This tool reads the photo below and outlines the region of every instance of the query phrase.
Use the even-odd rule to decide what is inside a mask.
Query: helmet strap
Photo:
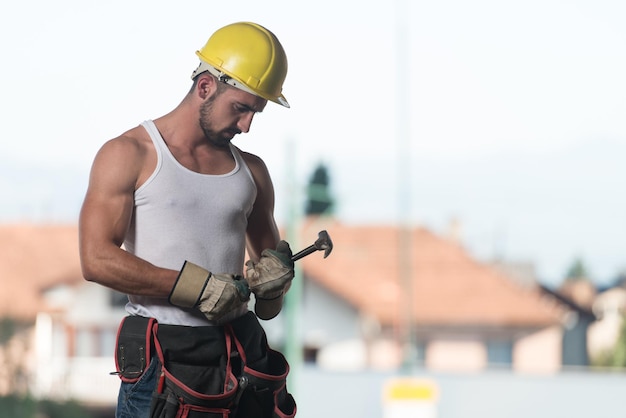
[[[207,71],[217,78],[218,81],[229,85],[238,89],[259,97],[261,97],[247,86],[244,84],[236,80],[224,72],[219,70],[203,61],[201,61],[199,65],[196,69],[192,74],[191,78],[194,79],[199,75]]]

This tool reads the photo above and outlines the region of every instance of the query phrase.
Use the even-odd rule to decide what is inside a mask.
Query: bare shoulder
[[[109,140],[102,145],[95,158],[92,171],[96,173],[100,171],[113,171],[120,174],[129,181],[134,181],[136,187],[145,179],[146,175],[154,166],[156,159],[156,155],[150,139],[146,132],[142,127],[138,126],[129,130],[117,137]]]
[[[254,154],[240,150],[241,149],[237,148],[255,178],[257,182],[262,179],[269,179],[269,173],[266,165],[264,161],[258,156]]]
[[[140,127],[136,127],[115,138],[111,139],[104,143],[98,153],[98,157],[129,158],[135,158],[140,157],[147,152],[149,139],[146,135],[142,134]]]
[[[257,155],[239,150],[243,158],[251,172],[257,187],[261,191],[260,195],[273,196],[273,183],[268,169],[264,161]]]

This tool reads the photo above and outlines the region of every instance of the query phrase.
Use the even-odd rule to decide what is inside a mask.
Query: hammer
[[[316,251],[324,251],[324,258],[326,258],[331,252],[333,248],[333,244],[331,238],[326,230],[323,230],[318,233],[318,239],[311,245],[300,251],[292,256],[291,260],[295,262],[296,261]]]

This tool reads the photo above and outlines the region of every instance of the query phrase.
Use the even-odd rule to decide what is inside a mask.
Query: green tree
[[[38,403],[38,417],[44,416],[50,418],[91,418],[92,414],[88,413],[81,405],[74,401],[57,402],[48,400],[44,400]]]
[[[37,401],[29,396],[8,395],[0,398],[0,417],[15,418],[93,418],[93,415],[77,403],[73,401],[57,402],[49,400],[45,400]]]
[[[37,416],[37,408],[36,401],[29,397],[23,397],[15,395],[9,395],[7,396],[0,397],[0,416],[5,417],[33,418]]]
[[[611,366],[616,367],[626,367],[626,321],[623,321],[622,324],[619,337],[617,341],[613,350],[611,361]]]
[[[626,368],[626,321],[623,321],[621,327],[619,336],[613,348],[605,351],[596,356],[592,361],[592,365],[599,367]]]
[[[7,344],[16,332],[17,327],[17,323],[13,319],[6,317],[2,317],[4,318],[0,318],[0,345],[4,345]]]
[[[307,216],[314,215],[332,215],[334,208],[334,200],[330,191],[330,178],[327,167],[320,162],[314,171],[309,181],[307,189],[307,195],[305,213]]]
[[[574,259],[574,261],[567,271],[565,279],[567,281],[572,281],[585,280],[589,279],[589,273],[581,257]]]

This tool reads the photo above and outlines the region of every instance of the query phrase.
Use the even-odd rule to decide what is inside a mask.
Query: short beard
[[[218,87],[214,94],[210,97],[201,105],[199,115],[199,125],[203,132],[208,142],[212,145],[218,148],[228,148],[232,139],[225,138],[218,132],[214,130],[211,123],[213,106],[217,97],[223,93],[227,86],[224,85],[218,81]]]

